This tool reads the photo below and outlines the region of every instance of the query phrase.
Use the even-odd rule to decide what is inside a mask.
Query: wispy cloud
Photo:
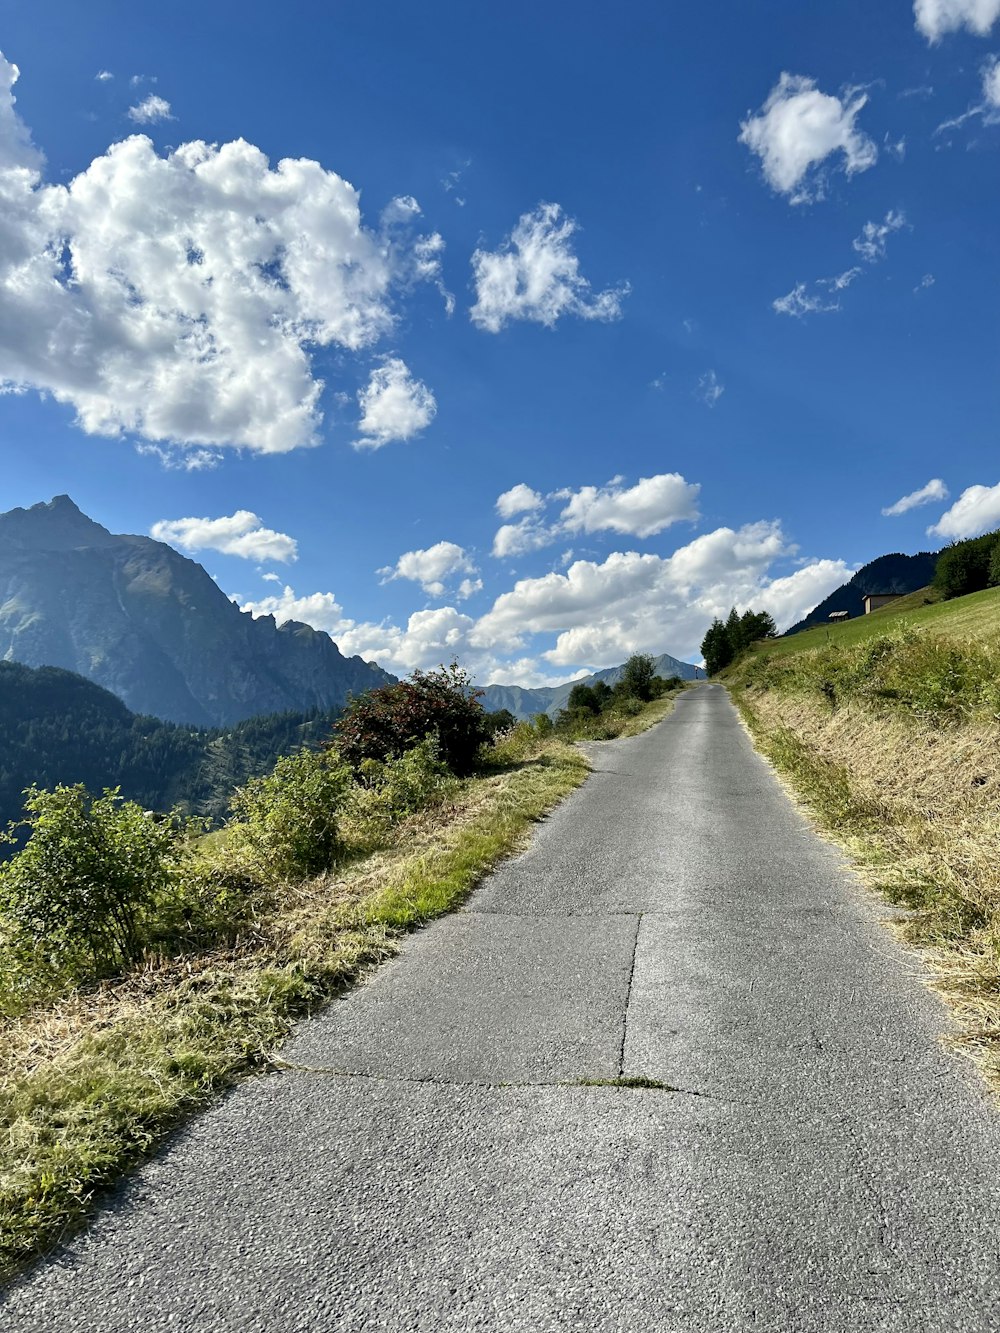
[[[923,487],[904,496],[891,505],[882,509],[883,516],[899,516],[915,508],[937,501],[942,501],[948,498],[949,492],[942,479],[932,479]]]
[[[815,280],[812,284],[800,282],[787,294],[774,300],[771,305],[777,313],[801,318],[807,315],[840,311],[841,305],[838,294],[850,287],[864,272],[863,268],[856,265],[836,275]],[[852,247],[868,265],[878,264],[886,257],[888,236],[909,225],[902,211],[889,210],[882,222],[866,222],[859,236],[853,240]]]
[[[478,328],[497,334],[509,321],[526,320],[552,328],[562,317],[570,315],[587,320],[611,321],[621,318],[623,301],[629,290],[627,282],[597,293],[579,271],[579,262],[570,242],[578,226],[557,204],[542,203],[532,212],[523,214],[513,230],[496,251],[476,249],[472,261],[477,300],[469,315]]]
[[[711,369],[699,378],[696,389],[696,396],[710,408],[714,408],[725,391],[725,387],[719,380],[715,370]]]

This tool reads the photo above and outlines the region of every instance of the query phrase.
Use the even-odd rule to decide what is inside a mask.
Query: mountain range
[[[135,713],[198,726],[226,726],[258,715],[338,709],[352,696],[396,679],[374,664],[343,656],[329,635],[293,620],[278,626],[272,616],[256,618],[239,610],[202,567],[165,544],[143,536],[115,535],[83,514],[67,495],[0,515],[0,659],[73,671],[113,692]]]
[[[519,720],[529,720],[539,713],[545,713],[552,717],[565,707],[573,686],[579,683],[590,685],[602,681],[613,687],[624,673],[624,664],[602,670],[585,677],[556,686],[530,689],[516,686],[489,685],[482,692],[482,704],[487,711],[494,712],[507,709]],[[667,653],[654,658],[655,674],[665,679],[675,676],[685,680],[705,679],[704,670],[677,659]]]

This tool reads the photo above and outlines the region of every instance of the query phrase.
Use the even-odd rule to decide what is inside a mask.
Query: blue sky
[[[725,6],[606,5],[330,4],[176,3],[154,10],[128,3],[0,2],[0,363],[4,509],[65,493],[113,531],[155,533],[199,560],[242,605],[327,628],[341,645],[401,673],[459,656],[481,681],[541,683],[653,650],[695,660],[707,623],[732,605],[766,607],[788,625],[866,561],[887,551],[928,549],[1000,525],[996,216],[1000,202],[1000,0],[928,0],[807,6],[788,0]]]

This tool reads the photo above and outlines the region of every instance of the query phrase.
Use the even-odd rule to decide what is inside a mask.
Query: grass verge
[[[264,1068],[296,1018],[317,1009],[397,949],[402,934],[458,906],[485,873],[525,844],[532,825],[584,781],[590,767],[579,749],[553,737],[526,744],[522,735],[506,752],[501,741],[493,770],[454,785],[445,804],[423,811],[398,826],[389,844],[336,873],[288,886],[276,896],[272,911],[229,948],[149,964],[137,974],[89,988],[0,1025],[0,1282],[12,1279],[34,1257],[70,1235],[85,1220],[99,1193],[152,1151],[178,1125],[246,1074]],[[655,701],[625,723],[621,734],[632,735],[663,719],[676,696]]]
[[[879,673],[865,675],[848,652],[841,675],[831,675],[827,651],[789,660],[780,672],[738,666],[728,684],[759,750],[768,757],[819,826],[845,848],[863,879],[902,912],[889,924],[902,939],[922,952],[933,988],[948,1002],[961,1029],[953,1045],[975,1058],[994,1090],[1000,1093],[1000,722],[993,708],[982,706],[982,691],[968,687],[968,671],[962,689],[942,694],[943,707],[930,706],[938,687],[922,667],[908,687],[882,692]],[[907,636],[899,641],[897,666],[939,660],[931,644],[916,644]],[[977,663],[980,649],[970,644],[969,662]],[[832,701],[828,687],[832,678],[837,685]],[[853,672],[858,684],[847,689]]]

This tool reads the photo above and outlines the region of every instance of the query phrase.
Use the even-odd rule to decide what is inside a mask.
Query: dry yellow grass
[[[865,880],[894,903],[912,909],[909,918],[892,925],[904,940],[921,951],[933,986],[951,1006],[962,1029],[954,1044],[974,1058],[1000,1094],[1000,723],[984,718],[951,725],[936,725],[918,717],[881,714],[854,702],[832,711],[816,698],[771,691],[737,696],[753,735],[823,830],[842,843]]]

